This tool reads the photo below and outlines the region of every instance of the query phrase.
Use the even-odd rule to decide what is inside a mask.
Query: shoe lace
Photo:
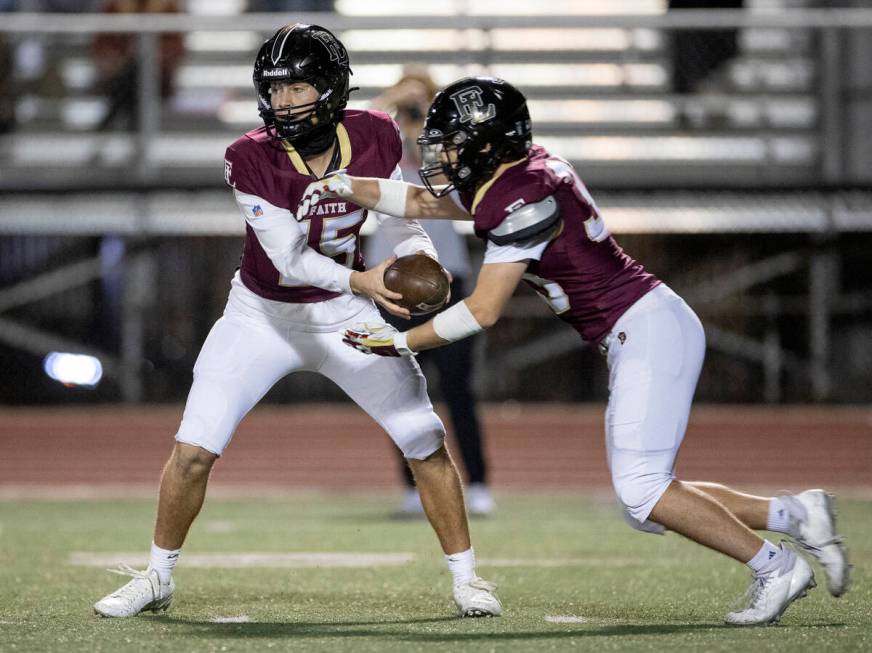
[[[774,574],[770,573],[766,574],[755,574],[752,583],[738,602],[740,609],[752,609],[756,608],[762,597]]]
[[[468,584],[469,587],[486,591],[492,593],[497,589],[496,584],[490,582],[480,578],[476,578],[471,581]]]
[[[109,572],[130,577],[147,579],[149,574],[148,570],[143,571],[137,570],[123,562],[118,564],[117,568],[110,568],[105,570]]]
[[[105,570],[120,575],[132,577],[134,580],[128,583],[115,592],[112,596],[123,598],[130,601],[134,595],[143,593],[147,587],[148,591],[154,600],[156,592],[154,585],[149,577],[150,573],[148,569],[144,571],[137,570],[124,563],[119,563],[117,568]],[[147,583],[136,583],[137,580],[143,580]]]
[[[812,553],[821,551],[823,547],[835,544],[842,544],[844,541],[844,537],[837,535],[830,539],[822,542],[816,545],[813,545],[798,537],[795,541],[802,549]]]
[[[780,498],[788,505],[789,515],[788,513],[789,533],[795,542],[803,549],[813,554],[820,553],[823,547],[835,544],[843,544],[844,538],[839,535],[835,535],[830,539],[814,544],[809,543],[803,533],[802,526],[808,518],[808,513],[804,506],[793,496],[785,495]]]

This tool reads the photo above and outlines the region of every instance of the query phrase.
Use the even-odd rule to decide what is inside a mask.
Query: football
[[[420,253],[399,257],[384,273],[384,283],[388,289],[402,294],[404,298],[395,302],[408,309],[412,315],[417,316],[429,314],[441,308],[449,299],[450,282],[448,273],[438,262],[429,256]]]

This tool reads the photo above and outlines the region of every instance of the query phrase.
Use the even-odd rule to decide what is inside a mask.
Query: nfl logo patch
[[[252,209],[252,213],[254,217],[259,217],[263,215],[263,211],[261,207],[259,205],[255,205]]]

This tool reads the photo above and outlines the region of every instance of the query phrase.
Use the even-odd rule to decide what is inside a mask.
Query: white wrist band
[[[406,207],[407,184],[401,180],[379,179],[378,184],[380,196],[378,201],[374,207],[375,211],[398,217],[405,217]]]
[[[453,306],[439,313],[433,320],[433,327],[436,334],[442,339],[452,342],[471,336],[482,331],[483,327],[479,324],[463,300]]]
[[[399,354],[404,356],[415,355],[417,354],[408,347],[407,340],[407,332],[403,331],[404,332],[398,332],[394,337],[394,347]]]

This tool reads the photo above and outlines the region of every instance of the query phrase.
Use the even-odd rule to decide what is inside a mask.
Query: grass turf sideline
[[[500,494],[497,516],[471,523],[482,575],[498,583],[507,613],[500,619],[460,620],[453,618],[449,578],[434,536],[425,522],[391,520],[392,503],[382,496],[303,493],[257,499],[210,499],[193,528],[176,575],[177,601],[166,616],[104,621],[92,615],[90,605],[125,579],[96,569],[69,565],[72,552],[146,551],[151,535],[154,505],[152,500],[80,501],[10,500],[0,502],[0,651],[186,651],[339,650],[372,651],[456,650],[471,651],[592,650],[648,651],[657,649],[733,651],[744,645],[758,651],[872,649],[872,503],[858,499],[840,502],[840,519],[855,563],[854,586],[843,599],[831,599],[822,585],[787,612],[780,627],[740,629],[722,626],[721,619],[747,586],[750,574],[741,566],[672,535],[659,537],[635,533],[624,525],[612,503],[578,494]],[[412,553],[415,559],[396,567],[207,568],[185,566],[185,555],[245,553],[282,554],[298,552],[395,554]],[[517,564],[522,560],[550,561],[548,566]]]

